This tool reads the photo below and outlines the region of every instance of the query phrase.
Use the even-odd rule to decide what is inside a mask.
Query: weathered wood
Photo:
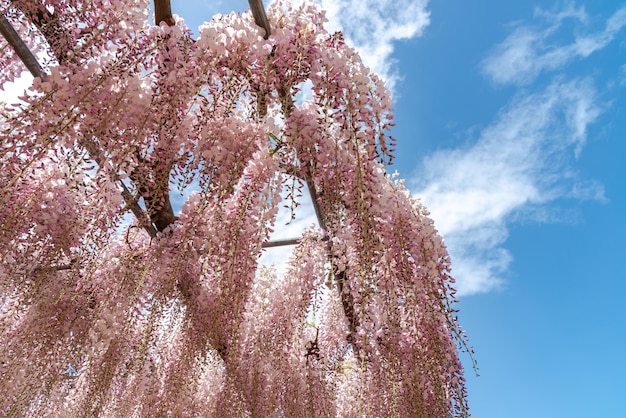
[[[50,47],[52,52],[58,63],[62,63],[67,60],[73,47],[70,43],[73,38],[72,34],[61,24],[58,14],[50,11],[42,4],[34,4],[30,7],[21,7],[17,6],[21,11],[37,28],[44,37]]]
[[[139,205],[136,198],[133,195],[124,182],[119,177],[117,173],[113,173],[114,180],[121,186],[121,193],[128,209],[130,209],[139,223],[148,234],[152,238],[156,237],[157,231],[150,217]],[[96,144],[92,141],[86,138],[81,141],[81,144],[87,151],[92,159],[102,168],[103,165],[101,154]]]
[[[20,59],[34,77],[45,79],[47,75],[32,52],[25,43],[4,15],[0,15],[0,32],[2,35],[13,48]],[[115,174],[115,179],[120,184],[122,189],[121,193],[128,207],[133,213],[145,230],[151,237],[155,237],[157,232],[154,225],[145,223],[149,218],[145,211],[139,206],[136,200],[123,182]],[[81,143],[88,151],[90,155],[98,165],[102,165],[97,148],[92,142],[85,140]],[[38,27],[46,22],[44,21],[38,21]],[[39,14],[36,18],[41,19],[43,15]],[[53,18],[52,14],[47,13],[48,17]],[[47,35],[43,31],[44,37]],[[44,14],[43,18],[47,17]]]
[[[147,190],[145,184],[138,184],[137,188],[141,190],[145,201],[150,221],[147,226],[144,219],[145,212],[138,204],[136,199],[131,199],[132,195],[124,183],[120,181],[123,197],[127,204],[138,220],[151,237],[155,236],[157,231],[162,232],[177,219],[174,215],[169,196],[168,175],[160,183]],[[68,58],[71,47],[65,40],[68,36],[66,31],[59,23],[58,16],[43,7],[22,11],[42,33],[51,47],[58,62],[62,63]],[[175,22],[171,14],[170,0],[155,0],[155,13],[157,20],[157,24],[164,20],[171,27]],[[92,158],[96,158],[98,150],[93,148],[90,152]]]
[[[265,29],[265,34],[264,39],[268,39],[271,34],[271,28],[264,8],[262,0],[249,0],[249,5],[256,23],[259,26]]]
[[[176,23],[172,15],[170,0],[154,0],[155,16],[155,22],[157,26],[162,22],[164,22],[170,26],[174,26]]]
[[[7,42],[14,50],[22,62],[33,76],[43,79],[45,78],[45,74],[37,59],[4,15],[0,15],[0,32]]]
[[[286,239],[269,241],[262,244],[262,248],[271,248],[275,247],[284,246],[296,245],[302,239],[300,238],[292,238],[290,239]]]

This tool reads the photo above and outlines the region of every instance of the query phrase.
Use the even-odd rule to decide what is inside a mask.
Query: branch
[[[265,29],[265,34],[264,39],[268,39],[271,34],[271,28],[264,8],[262,0],[249,0],[249,5],[253,15],[256,24],[264,29]]]
[[[68,57],[71,50],[70,41],[73,38],[71,33],[61,24],[58,15],[50,11],[42,4],[36,5],[34,4],[29,7],[23,7],[17,6],[28,19],[35,25],[46,40],[52,51],[54,56],[61,65]]]
[[[333,271],[338,292],[341,299],[343,310],[349,323],[349,332],[346,338],[347,342],[351,345],[357,357],[359,354],[359,348],[356,339],[356,333],[360,323],[359,319],[356,314],[354,300],[353,296],[348,289],[345,289],[345,284],[347,280],[347,275],[345,270],[339,272],[333,256],[331,254],[331,264]],[[318,202],[318,195],[312,178],[309,171],[305,176],[305,180],[307,184],[313,205],[320,227],[325,232],[327,232],[327,227],[324,220],[322,211]],[[330,246],[332,247],[332,243],[329,243]],[[327,235],[326,239],[330,239]]]
[[[297,245],[300,241],[303,238],[288,238],[290,239],[275,240],[266,242],[262,244],[262,248],[269,248],[283,246]],[[328,236],[324,236],[319,240],[324,241],[328,241]]]
[[[316,190],[314,182],[308,169],[304,176],[301,171],[297,167],[289,165],[280,164],[281,169],[287,174],[298,178],[305,181],[307,185],[316,216],[320,227],[324,232],[327,232],[327,226],[323,218],[323,214],[318,201],[319,197]]]
[[[269,241],[262,244],[262,248],[269,248],[282,246],[297,245],[301,238],[290,238],[292,239],[288,239]]]
[[[325,222],[323,218],[323,214],[319,206],[318,199],[318,195],[313,180],[307,175],[305,179],[313,205],[314,209],[320,228],[325,232],[327,232],[327,227]]]
[[[14,50],[31,74],[36,78],[45,79],[45,73],[34,55],[27,46],[4,15],[0,15],[0,32]]]
[[[148,215],[139,205],[136,199],[116,173],[112,175],[117,182],[122,186],[122,196],[127,206],[133,213],[140,224],[149,235],[152,238],[156,237],[157,231],[150,221],[150,217]],[[97,145],[92,141],[86,138],[84,138],[81,144],[87,151],[92,159],[101,167],[103,167],[103,165]]]
[[[150,236],[152,238],[156,237],[157,230],[156,230],[149,217],[143,209],[139,205],[127,187],[122,181],[123,180],[118,179],[122,187],[122,196],[126,203],[128,208],[132,211],[136,218]]]
[[[42,79],[46,79],[46,75],[36,58],[4,15],[0,15],[0,32],[7,41],[13,48],[18,56],[33,76]],[[121,184],[122,188],[122,195],[127,205],[150,236],[155,237],[157,233],[153,225],[146,225],[145,221],[148,217],[135,200],[131,193],[123,182],[115,175],[115,180]],[[83,145],[97,164],[102,166],[102,162],[98,155],[96,145],[84,139]]]
[[[343,311],[349,323],[349,331],[346,340],[352,347],[357,358],[360,351],[356,337],[360,322],[355,309],[354,297],[345,286],[347,279],[347,275],[345,270],[339,271],[334,257],[331,253],[330,259],[337,290],[341,299]],[[320,228],[327,233],[327,226],[324,220],[323,213],[319,205],[318,199],[319,197],[311,173],[310,166],[302,176],[295,167],[282,167],[285,172],[303,179],[306,183]],[[265,243],[263,248],[285,245],[291,245],[293,241],[297,242],[299,240],[283,240]],[[294,106],[287,103],[287,111],[291,110],[289,106]],[[323,240],[329,240],[330,236],[326,235]],[[332,243],[329,243],[329,248],[332,248]]]
[[[337,267],[333,259],[331,263],[334,271],[334,275],[337,288],[342,304],[344,314],[345,314],[349,324],[349,331],[346,340],[352,347],[357,358],[359,355],[359,347],[356,340],[357,330],[360,324],[359,318],[356,316],[354,298],[347,288],[345,290],[345,284],[347,279],[345,270],[340,272],[337,271]]]
[[[150,221],[159,232],[163,232],[167,227],[175,222],[178,218],[174,215],[169,196],[169,190],[158,186],[147,192],[147,195],[143,195],[145,205],[150,217]],[[167,185],[168,181],[167,178],[159,183]],[[140,191],[145,189],[143,187],[139,187]]]
[[[141,185],[137,188],[142,190],[142,194],[148,210],[148,214],[141,208],[124,183],[115,174],[115,179],[122,185],[122,195],[128,206],[146,231],[151,237],[155,237],[157,231],[161,232],[176,220],[170,203],[166,177],[164,189],[160,193],[157,187],[147,190]],[[42,6],[20,10],[27,16],[43,35],[51,47],[58,62],[62,64],[66,59],[70,50],[69,43],[65,40],[69,39],[67,30],[60,24],[58,16]],[[170,26],[176,23],[171,15],[170,0],[155,0],[155,5],[157,24],[164,20]],[[94,143],[84,141],[84,145],[98,165],[102,166],[99,151]],[[19,35],[14,33],[20,41]]]

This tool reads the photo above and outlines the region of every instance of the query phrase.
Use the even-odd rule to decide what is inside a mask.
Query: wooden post
[[[265,29],[265,34],[264,39],[268,39],[271,34],[271,29],[263,4],[262,0],[249,0],[249,5],[256,23],[259,26]]]
[[[45,75],[42,68],[36,58],[4,15],[0,15],[0,32],[14,50],[18,56],[32,75],[39,78],[44,79]]]
[[[155,16],[155,23],[158,27],[162,21],[170,26],[174,26],[176,23],[172,15],[170,0],[154,0]]]

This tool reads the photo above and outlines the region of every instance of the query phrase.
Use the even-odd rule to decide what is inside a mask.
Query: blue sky
[[[626,292],[626,15],[626,2],[543,2],[481,0],[466,2],[447,0],[321,0],[328,12],[330,29],[342,29],[370,66],[385,76],[394,91],[398,145],[395,166],[415,194],[422,197],[449,246],[461,296],[460,319],[476,352],[480,376],[475,375],[466,356],[470,410],[476,418],[593,418],[625,418],[624,392],[626,325],[621,296]],[[172,1],[172,7],[193,29],[213,14],[247,10],[247,1]],[[310,205],[298,222],[277,233],[292,237],[299,226],[311,224]],[[267,262],[285,257],[277,254]]]
[[[549,1],[355,0],[321,0],[329,12],[330,29],[341,29],[371,67],[382,74],[394,91],[397,126],[393,133],[399,142],[394,166],[415,195],[421,196],[448,245],[460,294],[460,319],[476,352],[480,376],[474,374],[465,356],[471,414],[478,418],[626,418],[624,402],[626,366],[623,354],[626,343],[626,319],[621,298],[626,291],[626,1]],[[193,29],[216,13],[247,10],[247,0],[212,1],[172,0],[172,9]],[[297,235],[298,229],[313,222],[311,206],[304,203],[299,221],[276,232],[285,237]],[[284,254],[268,254],[267,262],[284,259]]]

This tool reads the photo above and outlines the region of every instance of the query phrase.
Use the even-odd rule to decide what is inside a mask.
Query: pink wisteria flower
[[[315,4],[274,1],[268,10],[269,37],[249,13],[218,16],[201,26],[196,39],[182,21],[148,25],[146,0],[17,0],[0,2],[2,13],[31,51],[42,57],[41,72],[19,104],[3,106],[0,123],[0,416],[77,416],[420,417],[467,416],[463,374],[456,347],[465,342],[455,318],[453,283],[446,249],[424,207],[384,169],[393,157],[391,97],[382,80],[368,70],[340,35],[326,32],[324,12]],[[319,226],[306,231],[295,246],[284,276],[257,263],[273,229],[284,185],[293,178],[308,187],[318,213]],[[11,48],[1,48],[0,84],[14,80],[23,63]],[[294,97],[309,82],[312,99],[300,103]],[[172,204],[173,193],[189,196],[178,211]]]

